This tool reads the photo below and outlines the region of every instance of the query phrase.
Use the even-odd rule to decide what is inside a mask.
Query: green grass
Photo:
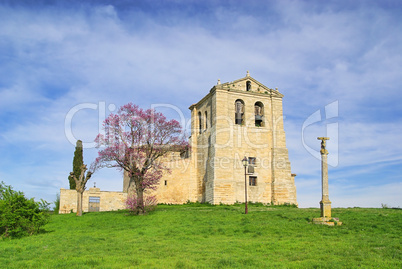
[[[88,213],[78,218],[74,214],[60,215],[53,215],[50,222],[39,235],[18,239],[0,241],[0,268],[239,268],[352,268],[357,267],[402,268],[401,255],[402,210],[394,209],[366,209],[360,208],[332,209],[333,216],[340,218],[344,225],[333,227],[310,224],[312,217],[319,217],[319,209],[300,209],[288,207],[270,207],[251,205],[247,216],[243,212],[244,206],[240,205],[226,206],[196,205],[160,205],[154,212],[144,216],[128,216],[126,211],[95,213]]]

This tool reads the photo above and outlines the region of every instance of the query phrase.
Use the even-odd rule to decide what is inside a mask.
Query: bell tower
[[[283,124],[282,100],[283,96],[278,90],[267,87],[251,77],[248,71],[245,77],[231,82],[222,83],[218,79],[218,84],[213,87],[207,95],[198,102],[190,106],[192,130],[191,142],[192,150],[192,167],[191,180],[195,180],[197,200],[201,202],[208,202],[213,204],[226,203],[244,202],[244,186],[245,182],[244,169],[241,162],[245,155],[248,159],[248,168],[246,179],[248,186],[248,196],[250,201],[277,204],[297,204],[296,195],[296,189],[294,181],[295,174],[291,174],[291,169],[286,146],[286,139]]]

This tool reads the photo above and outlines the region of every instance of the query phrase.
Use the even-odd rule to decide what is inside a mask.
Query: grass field
[[[251,205],[247,216],[243,212],[245,206],[239,205],[227,206],[195,205],[160,205],[154,212],[144,216],[128,216],[126,211],[94,213],[88,213],[79,218],[73,214],[53,215],[41,234],[25,238],[0,241],[0,268],[200,268],[353,268],[357,267],[402,268],[401,253],[402,210],[394,209],[366,209],[360,208],[332,209],[333,216],[340,218],[344,225],[332,227],[310,224],[312,217],[319,217],[319,209],[300,209],[288,207],[271,207]]]

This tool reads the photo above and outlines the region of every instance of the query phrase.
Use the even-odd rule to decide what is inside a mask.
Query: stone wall
[[[91,188],[88,190],[84,191],[83,198],[83,212],[89,212],[89,197],[99,197],[99,211],[110,211],[122,209],[125,209],[125,202],[127,198],[127,193],[119,192],[106,191],[102,191],[98,188]],[[73,190],[61,188],[60,191],[60,206],[59,213],[62,214],[73,212],[77,212],[77,194],[76,190]]]
[[[190,158],[180,158],[180,156],[176,156],[173,160],[163,163],[171,170],[164,173],[162,178],[156,191],[151,193],[151,195],[156,195],[158,203],[175,204],[182,204],[188,201],[195,201],[197,196],[197,188],[194,181],[190,181],[191,167],[191,162]]]

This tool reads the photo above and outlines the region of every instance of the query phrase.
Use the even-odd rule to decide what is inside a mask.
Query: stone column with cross
[[[326,141],[329,140],[329,137],[319,137],[316,139],[321,140],[321,151],[320,149],[321,157],[321,165],[322,175],[321,173],[322,181],[322,198],[320,202],[321,216],[320,218],[313,218],[313,223],[318,224],[330,225],[331,226],[338,225],[338,226],[343,224],[339,220],[339,218],[333,218],[331,215],[331,202],[329,199],[328,176],[328,152],[326,148]]]
[[[322,198],[320,202],[321,216],[322,218],[326,218],[330,219],[331,217],[331,202],[329,199],[328,177],[328,151],[326,148],[326,141],[329,140],[329,137],[319,137],[316,139],[321,140],[321,151],[320,149],[321,157],[321,163],[322,191]]]

